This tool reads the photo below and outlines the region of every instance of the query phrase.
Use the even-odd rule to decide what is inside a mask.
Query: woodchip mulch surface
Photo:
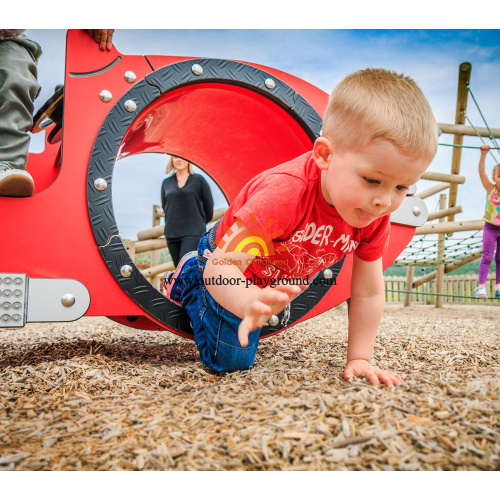
[[[222,376],[207,373],[199,362],[195,344],[169,333],[134,330],[115,323],[106,318],[85,318],[70,324],[32,324],[17,330],[0,329],[0,470],[488,470],[500,470],[500,334],[498,309],[487,306],[404,307],[391,305],[386,308],[373,359],[381,366],[402,373],[406,382],[399,388],[371,387],[364,379],[349,384],[342,379],[346,347],[346,309],[339,307],[261,342],[256,363],[251,370]]]

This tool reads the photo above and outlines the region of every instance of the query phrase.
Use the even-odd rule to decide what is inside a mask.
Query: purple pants
[[[492,263],[494,252],[495,254],[495,260],[496,284],[500,283],[500,226],[496,226],[485,221],[483,235],[483,253],[479,268],[479,284],[484,284],[486,283],[491,261]],[[495,250],[495,244],[496,246],[496,253]]]

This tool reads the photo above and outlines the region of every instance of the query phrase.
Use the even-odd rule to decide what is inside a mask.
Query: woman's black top
[[[213,200],[209,186],[206,180],[200,174],[190,174],[184,186],[180,188],[178,185],[176,175],[174,174],[163,181],[161,189],[161,201],[165,214],[165,237],[168,239],[181,238],[187,236],[200,236],[205,232],[207,223],[210,222],[213,216]]]

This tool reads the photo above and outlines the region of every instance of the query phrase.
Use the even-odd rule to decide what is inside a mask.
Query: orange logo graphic
[[[275,251],[273,239],[278,237],[284,232],[281,229],[270,235],[265,229],[269,227],[274,223],[274,219],[270,219],[265,223],[264,228],[256,227],[257,221],[255,214],[250,214],[250,218],[251,226],[236,233],[228,227],[223,238],[217,242],[217,246],[222,249],[226,246],[225,252],[241,252],[260,257],[265,257],[274,255]],[[244,226],[243,222],[239,219],[235,219],[238,229]],[[286,250],[285,246],[281,245],[275,248],[279,251]]]

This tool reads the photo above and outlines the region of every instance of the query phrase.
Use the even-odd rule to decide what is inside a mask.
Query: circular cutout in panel
[[[107,116],[96,138],[89,163],[87,183],[88,210],[94,236],[106,264],[121,287],[146,312],[171,331],[192,339],[192,332],[187,314],[184,309],[169,301],[144,278],[127,254],[119,235],[112,204],[112,180],[115,161],[119,158],[142,152],[163,152],[186,157],[203,168],[217,182],[230,203],[247,181],[262,171],[289,160],[310,150],[314,140],[320,133],[322,121],[317,112],[293,89],[273,76],[274,85],[269,88],[265,83],[270,74],[246,64],[225,60],[201,59],[183,61],[154,71],[124,94]],[[321,300],[329,289],[328,283],[313,285],[293,301],[289,324],[296,322]],[[286,325],[262,328],[261,337],[271,335],[283,329]],[[97,178],[106,180],[108,188],[104,190],[97,190],[94,183]],[[126,264],[132,268],[131,275],[122,276],[121,270]],[[343,261],[331,267],[335,279]],[[194,63],[203,68],[202,72],[192,70]]]
[[[166,272],[166,265],[171,264],[171,258],[164,235],[164,222],[173,214],[166,214],[166,220],[161,205],[161,189],[163,183],[173,172],[166,173],[166,169],[170,159],[170,155],[157,153],[139,153],[125,157],[116,161],[113,173],[113,211],[120,235],[129,254],[143,274],[148,267],[163,266],[161,273]],[[227,210],[228,202],[217,183],[200,167],[191,162],[192,168],[192,173],[202,176],[209,186],[214,204],[214,217],[219,218]],[[160,273],[151,277],[153,286],[161,291]],[[181,220],[185,215],[184,211],[177,215]],[[209,222],[208,229],[214,224]]]

